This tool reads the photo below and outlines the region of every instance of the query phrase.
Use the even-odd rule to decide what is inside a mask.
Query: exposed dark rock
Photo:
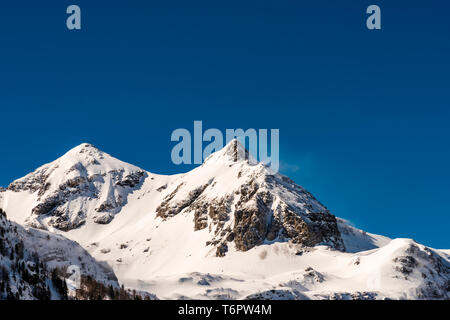
[[[145,172],[143,171],[137,171],[139,172],[135,172],[128,175],[124,178],[116,183],[116,185],[123,187],[126,187],[133,188],[140,184],[142,179],[145,175]]]
[[[235,236],[234,239],[236,246],[239,250],[246,251],[263,242],[267,232],[269,213],[270,215],[270,209],[261,197],[256,197],[256,205],[239,207],[236,204],[235,217],[235,221],[233,231]]]
[[[308,281],[309,282],[321,283],[322,282],[326,279],[325,278],[322,273],[319,272],[315,270],[311,267],[309,267],[305,269],[305,273],[303,276],[304,280]]]
[[[404,279],[408,280],[413,273],[420,274],[421,278],[426,280],[422,286],[416,288],[417,296],[421,299],[450,299],[450,264],[427,247],[421,248],[415,244],[410,244],[405,251],[406,255],[399,256],[393,259],[396,264],[394,268]]]
[[[107,213],[105,214],[94,217],[94,222],[100,224],[107,224],[109,223],[113,220],[114,216],[113,214]]]
[[[67,209],[67,205],[78,198],[83,198],[87,200],[97,199],[100,192],[99,186],[103,185],[106,173],[92,175],[88,177],[88,171],[81,162],[77,162],[64,173],[75,176],[58,185],[52,193],[48,193],[52,185],[47,180],[49,176],[57,167],[44,167],[20,180],[14,182],[7,188],[15,192],[24,191],[37,192],[39,204],[32,209],[32,214],[40,218],[44,216],[55,218],[48,220],[49,225],[61,230],[66,231],[76,228],[85,222],[86,216],[84,213],[77,217],[70,217],[65,213]],[[101,224],[109,223],[113,219],[113,215],[120,211],[121,207],[126,204],[126,199],[122,196],[132,192],[142,181],[146,174],[144,171],[137,171],[129,174],[124,177],[125,170],[122,169],[108,172],[115,186],[120,188],[120,191],[113,190],[111,198],[98,206],[95,210],[107,214],[95,216],[94,221]],[[29,221],[32,225],[41,227],[40,223]]]
[[[55,219],[50,220],[49,225],[53,227],[62,231],[69,231],[77,228],[83,225],[84,225],[85,221],[78,221],[72,222],[68,220],[66,220],[62,217],[58,217]]]
[[[209,231],[213,235],[208,245],[217,246],[229,242],[233,242],[238,250],[246,251],[267,241],[287,241],[306,246],[312,246],[323,243],[329,245],[338,250],[344,250],[343,242],[338,228],[336,219],[325,207],[318,205],[314,206],[310,204],[312,196],[302,188],[295,185],[292,180],[278,176],[267,175],[262,181],[259,176],[255,175],[249,177],[247,182],[242,183],[239,189],[232,193],[218,198],[210,198],[203,192],[211,183],[195,188],[186,199],[174,201],[175,196],[185,184],[180,184],[171,193],[166,196],[156,211],[158,216],[166,219],[179,213],[184,210],[193,214],[194,227],[195,231],[203,230],[209,227]],[[286,190],[299,199],[299,207],[290,206],[270,190],[280,188],[290,188]],[[218,257],[225,253],[221,248],[217,248]],[[277,202],[273,203],[276,196]],[[228,223],[231,219],[232,223]]]
[[[48,177],[50,173],[47,168],[43,168],[30,175],[29,175],[22,179],[15,181],[8,186],[7,190],[15,192],[28,191],[32,193],[39,191],[39,194],[44,194],[46,186]]]
[[[211,200],[209,201],[203,198],[199,198],[190,206],[190,211],[194,211],[194,230],[196,231],[204,229],[208,226],[208,218],[211,219],[211,223],[216,226],[216,234],[221,231],[220,225],[222,228],[225,222],[229,220],[231,211],[231,205],[233,201],[233,195]]]
[[[167,188],[167,184],[164,185],[156,189],[158,192],[161,192]]]
[[[297,290],[293,289],[270,289],[272,290],[267,290],[249,295],[244,298],[246,300],[306,300],[309,298]]]
[[[54,196],[54,197],[47,198],[44,202],[42,202],[32,209],[32,213],[40,216],[41,215],[52,213],[61,203],[58,196]]]
[[[38,196],[40,197],[44,195],[46,191],[47,192],[48,191],[51,185],[48,181],[47,183],[45,183],[43,187],[39,189]]]
[[[243,160],[248,160],[249,158],[249,153],[235,138],[228,146],[225,153],[231,160],[231,161],[235,162]]]
[[[170,202],[175,196],[183,184],[179,184],[176,188],[172,193],[167,196],[161,204],[156,210],[157,216],[166,219],[169,217],[174,216],[181,212],[184,209],[190,206],[203,192],[207,188],[209,184],[202,185],[193,190],[189,192],[188,196],[184,199],[175,203]]]
[[[228,247],[226,243],[221,243],[217,248],[216,252],[216,256],[219,257],[224,257],[227,251],[228,251]]]
[[[394,262],[397,262],[401,265],[396,267],[396,270],[407,276],[407,275],[411,274],[418,264],[415,258],[411,256],[401,256],[403,257],[398,257],[394,259]]]
[[[77,188],[82,184],[86,182],[86,178],[82,177],[83,176],[79,176],[68,180],[67,181],[65,185],[70,188]],[[60,187],[61,189],[61,186]]]
[[[206,215],[204,215],[202,211],[198,210],[196,210],[194,216],[194,230],[196,231],[204,229],[208,226],[208,220]]]

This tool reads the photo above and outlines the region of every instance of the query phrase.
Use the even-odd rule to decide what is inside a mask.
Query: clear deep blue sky
[[[280,128],[281,171],[309,190],[336,215],[348,219],[360,228],[392,237],[408,237],[437,248],[450,248],[450,196],[449,143],[450,95],[450,5],[448,1],[435,0],[427,1],[284,0],[130,1],[40,0],[3,2],[0,6],[0,92],[1,132],[0,185],[5,186],[39,166],[55,159],[81,142],[88,142],[121,159],[156,173],[168,174],[188,171],[189,167],[172,165],[170,133],[177,128],[192,129],[194,120],[202,120],[205,128]],[[378,4],[382,11],[382,31],[368,31],[365,26],[365,10],[369,4]],[[65,26],[66,6],[77,3],[82,9],[82,31],[68,31]]]

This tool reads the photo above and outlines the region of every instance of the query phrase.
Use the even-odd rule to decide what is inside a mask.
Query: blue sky
[[[83,142],[89,142],[117,157],[153,172],[167,174],[188,171],[189,167],[172,165],[170,133],[177,128],[193,129],[193,120],[202,120],[204,128],[279,128],[282,171],[310,191],[336,215],[346,218],[367,231],[395,237],[410,237],[433,247],[450,248],[449,171],[450,103],[449,93],[450,55],[450,3],[435,0],[427,1],[263,1],[172,1],[40,1],[0,4],[0,107],[2,124],[0,185],[4,186]],[[365,10],[370,3],[380,5],[382,12],[382,31],[369,31],[365,26]],[[80,5],[82,12],[82,31],[68,31],[65,26],[66,7],[71,4]]]

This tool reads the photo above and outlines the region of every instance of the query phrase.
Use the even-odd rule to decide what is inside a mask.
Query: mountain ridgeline
[[[217,256],[224,256],[231,241],[238,250],[246,251],[267,241],[289,241],[307,246],[312,246],[322,243],[339,250],[345,250],[337,225],[336,218],[306,190],[297,185],[287,177],[271,172],[261,164],[251,165],[248,158],[248,152],[244,149],[246,157],[238,157],[239,152],[243,147],[234,139],[224,150],[208,159],[202,167],[217,166],[224,171],[237,171],[233,181],[222,181],[199,169],[195,174],[207,177],[206,183],[196,183],[187,177],[186,181],[181,180],[171,187],[164,185],[160,186],[159,191],[164,196],[161,202],[156,208],[156,218],[166,220],[182,212],[192,214],[194,231],[208,228],[214,231],[208,244],[217,248]],[[54,162],[44,166],[23,178],[10,184],[6,190],[16,193],[27,192],[36,196],[36,205],[31,208],[25,221],[27,225],[37,228],[47,229],[51,227],[64,231],[68,231],[81,227],[89,219],[98,224],[109,224],[127,202],[128,195],[139,190],[146,179],[152,179],[152,174],[117,160],[88,144],[83,144]],[[231,191],[218,196],[212,196],[219,184],[233,185]]]
[[[344,220],[336,217],[309,192],[288,178],[255,161],[237,140],[233,140],[221,150],[210,155],[202,165],[186,173],[174,175],[158,175],[118,160],[89,144],[82,143],[58,159],[15,181],[0,191],[0,206],[13,222],[4,222],[6,233],[17,229],[24,244],[14,242],[10,236],[4,238],[4,256],[10,256],[12,251],[35,252],[40,262],[30,253],[16,261],[15,255],[3,264],[7,271],[10,290],[4,291],[2,296],[34,299],[65,298],[65,289],[57,290],[53,282],[63,277],[69,265],[79,266],[82,272],[82,286],[86,291],[68,294],[71,298],[92,299],[159,298],[172,299],[450,299],[450,261],[448,251],[431,249],[408,239],[391,239],[356,229]],[[24,269],[37,276],[35,288],[17,283]],[[38,274],[32,267],[42,263],[46,271]],[[58,277],[54,274],[52,270],[58,270]]]

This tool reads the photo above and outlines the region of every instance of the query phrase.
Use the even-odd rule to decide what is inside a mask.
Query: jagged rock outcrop
[[[394,268],[397,273],[396,277],[408,280],[418,275],[423,279],[423,283],[416,288],[416,294],[421,299],[450,299],[450,265],[448,261],[444,259],[435,252],[429,248],[415,243],[409,243],[403,254],[394,258],[393,261],[395,264]]]
[[[157,216],[166,219],[169,217],[176,215],[186,208],[193,204],[206,188],[208,184],[203,185],[196,188],[188,193],[186,197],[180,201],[174,203],[170,201],[174,198],[178,191],[183,185],[183,184],[178,185],[174,191],[170,194],[164,198],[164,200],[161,204],[156,210]]]

